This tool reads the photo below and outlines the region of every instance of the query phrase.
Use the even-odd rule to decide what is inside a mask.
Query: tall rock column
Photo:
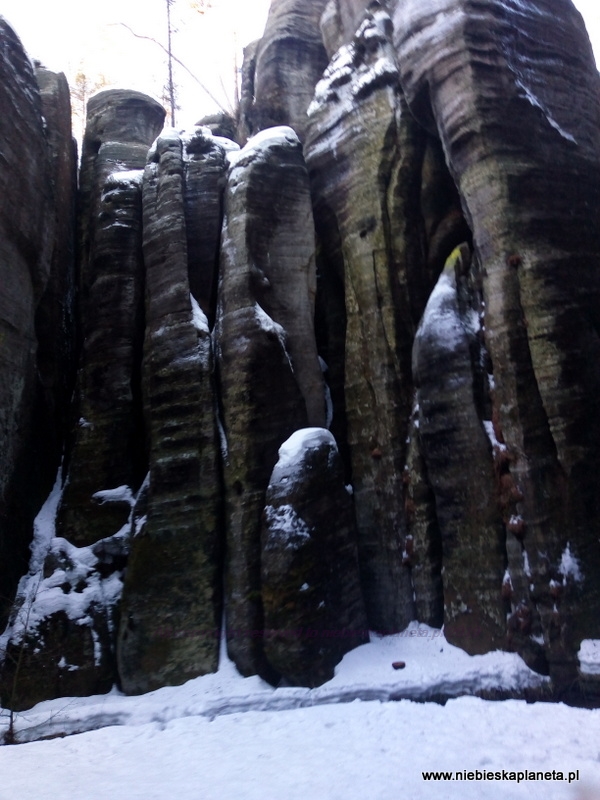
[[[325,395],[313,330],[313,313],[315,280],[314,233],[308,178],[298,137],[290,128],[276,128],[255,136],[234,160],[227,185],[220,271],[217,331],[220,392],[227,449],[224,466],[227,538],[226,607],[228,649],[242,675],[258,673],[271,680],[276,677],[266,661],[262,646],[263,615],[260,592],[260,530],[265,494],[280,445],[296,430],[309,423],[321,427],[325,421]]]
[[[37,358],[36,313],[47,286],[50,273],[55,221],[51,205],[53,196],[48,146],[43,126],[41,101],[33,70],[18,38],[5,20],[0,18],[0,139],[2,143],[0,178],[0,362],[0,595],[0,625],[5,619],[4,598],[13,596],[18,578],[26,570],[32,522],[41,504],[37,474],[36,442],[31,437],[37,388]],[[64,333],[54,329],[51,333],[57,341]]]
[[[54,196],[53,205],[55,220],[53,249],[48,283],[36,313],[36,326],[38,342],[37,362],[42,395],[41,413],[36,436],[42,444],[40,453],[47,478],[44,496],[50,491],[58,465],[63,454],[70,416],[70,409],[77,365],[75,348],[76,240],[77,154],[76,144],[72,136],[70,92],[65,75],[38,68],[36,72],[48,140],[51,178]]]
[[[207,319],[190,290],[189,250],[199,250],[193,234],[204,227],[201,215],[188,230],[186,219],[202,212],[198,197],[186,213],[186,193],[193,192],[194,181],[186,183],[186,177],[203,168],[208,186],[212,176],[217,188],[207,192],[208,222],[220,207],[218,186],[226,168],[225,149],[201,132],[186,140],[168,129],[158,138],[145,171],[143,189],[144,237],[143,249],[146,272],[146,334],[144,346],[143,390],[150,449],[148,484],[144,491],[144,508],[132,543],[122,602],[118,649],[118,665],[122,688],[128,693],[139,693],[167,685],[175,685],[217,669],[221,618],[222,501],[211,337]],[[218,248],[218,225],[206,249],[213,254]],[[200,163],[195,158],[200,151],[211,156]]]
[[[484,410],[478,400],[487,388],[481,364],[479,304],[476,292],[472,291],[474,283],[469,247],[464,245],[451,256],[429,300],[416,336],[413,349],[413,365],[418,407],[418,436],[429,482],[433,491],[443,560],[444,630],[446,638],[472,654],[483,653],[502,647],[505,642],[506,610],[502,595],[502,584],[506,566],[505,531],[497,497],[492,446],[481,417]],[[419,550],[424,547],[425,541],[418,541]],[[420,551],[421,560],[427,562]]]
[[[328,58],[323,45],[319,29],[319,22],[326,0],[273,0],[263,37],[245,55],[246,63],[244,89],[242,96],[241,118],[243,122],[243,132],[249,128],[252,134],[272,126],[290,125],[303,141],[307,121],[306,111],[311,101],[315,86],[327,65]]]
[[[390,40],[391,20],[383,10],[368,14],[352,42],[337,53],[317,88],[309,113],[306,153],[315,206],[315,217],[324,258],[322,286],[332,282],[325,272],[341,268],[345,299],[346,325],[344,361],[346,418],[357,519],[359,555],[369,624],[380,631],[400,631],[413,617],[413,603],[409,569],[403,563],[405,524],[402,475],[406,459],[406,441],[412,401],[411,348],[416,326],[411,307],[408,272],[424,261],[424,232],[419,203],[424,145],[420,143],[408,116],[402,116],[395,55]]]
[[[141,170],[145,165],[148,148],[162,126],[165,111],[150,98],[138,93],[110,90],[95,96],[88,105],[88,119],[82,157],[80,199],[81,228],[80,257],[80,308],[82,347],[76,390],[77,422],[69,455],[65,488],[58,516],[58,532],[75,545],[87,545],[117,532],[128,520],[130,509],[127,503],[100,501],[94,495],[125,485],[137,491],[146,471],[140,382],[144,320],[144,274],[142,252]]]
[[[558,687],[568,688],[577,680],[576,655],[580,640],[600,636],[600,515],[598,506],[600,470],[600,247],[597,233],[600,202],[600,87],[591,49],[580,15],[569,0],[542,0],[536,4],[467,0],[408,0],[397,4],[394,17],[402,84],[413,112],[424,126],[439,134],[472,229],[475,251],[482,269],[485,306],[485,336],[494,371],[495,434],[504,451],[505,476],[514,486],[506,526],[513,614],[508,625],[515,646],[524,651],[541,623],[550,672]]]

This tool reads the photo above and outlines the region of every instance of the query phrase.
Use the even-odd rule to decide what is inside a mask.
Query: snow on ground
[[[31,796],[39,800],[105,800],[117,797],[139,800],[352,800],[430,800],[546,798],[550,800],[587,800],[600,797],[600,711],[568,708],[564,705],[518,701],[490,702],[471,697],[452,698],[445,706],[395,697],[427,698],[439,693],[452,694],[488,688],[541,688],[545,681],[528,670],[517,656],[500,652],[472,658],[448,644],[440,632],[413,623],[403,634],[378,638],[346,655],[332,680],[316,690],[288,687],[273,688],[256,677],[243,679],[224,655],[219,672],[174,688],[166,688],[138,697],[125,697],[117,691],[91,698],[66,698],[43,703],[17,717],[16,725],[19,737],[50,736],[77,730],[88,732],[0,749],[0,800]],[[487,773],[519,771],[563,772],[564,781],[424,781],[422,771],[476,770]],[[405,669],[394,671],[392,662],[405,661]]]

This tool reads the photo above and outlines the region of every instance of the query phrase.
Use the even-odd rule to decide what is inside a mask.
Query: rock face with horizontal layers
[[[261,590],[264,608],[265,636],[264,643],[267,660],[290,685],[317,686],[333,677],[335,666],[346,652],[369,640],[359,576],[353,503],[344,482],[343,467],[334,438],[326,429],[310,428],[295,432],[279,449],[279,456],[268,487],[262,527]]]
[[[306,122],[306,111],[311,101],[314,89],[326,66],[328,60],[319,31],[319,18],[327,0],[273,0],[262,39],[258,42],[256,50],[247,54],[248,64],[255,63],[252,81],[253,92],[246,90],[242,96],[246,103],[242,105],[241,116],[252,134],[272,126],[290,125],[303,141]],[[248,65],[246,73],[253,68]]]
[[[502,583],[506,566],[504,525],[497,501],[492,446],[485,429],[486,424],[493,437],[492,420],[483,421],[485,407],[482,400],[487,392],[487,375],[483,374],[480,335],[479,299],[473,288],[475,283],[468,244],[462,246],[451,256],[429,300],[416,336],[413,349],[413,367],[418,409],[418,434],[429,483],[433,490],[443,563],[444,629],[446,638],[472,654],[483,653],[502,647],[505,642],[506,607],[502,597]],[[426,503],[414,509],[422,513]]]
[[[198,166],[197,155],[211,153],[203,162],[209,176],[217,163],[225,167],[225,149],[201,131],[185,140],[174,131],[166,131],[157,139],[144,174],[143,195],[144,219],[144,257],[146,268],[146,334],[144,346],[143,385],[150,449],[146,513],[133,540],[124,589],[118,647],[119,674],[124,692],[136,694],[166,685],[175,685],[217,669],[222,604],[220,579],[222,551],[221,491],[212,345],[207,319],[191,292],[188,253],[199,246],[195,237],[203,227],[201,215],[189,229],[186,224],[186,190],[194,191],[185,181]],[[218,243],[218,227],[209,250],[214,253]],[[202,211],[195,202],[189,214]],[[214,259],[206,267],[214,270]]]
[[[81,221],[79,305],[83,343],[77,382],[77,424],[69,457],[67,478],[58,518],[58,532],[77,546],[87,545],[115,533],[128,521],[129,509],[126,505],[108,502],[98,503],[95,494],[127,484],[136,492],[147,470],[140,384],[144,318],[144,269],[142,255],[142,220],[141,179],[148,149],[163,124],[164,110],[150,98],[138,93],[109,90],[95,96],[88,105],[88,117],[82,157],[80,199]]]
[[[257,673],[273,678],[272,671],[264,659],[261,637],[255,633],[263,629],[260,589],[260,522],[269,478],[277,460],[277,449],[294,431],[308,424],[322,426],[325,421],[325,395],[313,330],[313,311],[315,280],[314,233],[308,178],[299,140],[290,128],[276,128],[254,137],[238,155],[230,172],[225,201],[225,214],[220,270],[217,330],[220,391],[227,450],[224,467],[227,535],[226,607],[229,653],[244,676]]]
[[[130,694],[178,683],[216,668],[223,606],[229,652],[241,674],[315,686],[328,678],[347,647],[362,641],[363,626],[396,632],[414,618],[440,626],[453,643],[475,653],[505,646],[551,677],[557,693],[589,688],[592,649],[600,638],[600,241],[600,83],[580,18],[569,0],[402,0],[397,2],[273,0],[266,37],[247,49],[238,138],[278,121],[294,126],[263,131],[241,151],[205,128],[159,136],[165,110],[139,92],[109,91],[92,98],[82,156],[77,331],[81,357],[62,497],[59,480],[36,523],[30,570],[20,583],[4,636],[1,701],[19,709],[53,694],[102,692],[116,681]],[[70,356],[72,280],[68,205],[73,155],[66,119],[65,81],[41,69],[37,89],[29,63],[13,33],[2,22],[0,33],[0,594],[12,592],[25,568],[32,522],[61,436],[40,447],[40,427],[62,427]],[[212,131],[232,133],[226,119],[214,119]]]
[[[414,158],[410,146],[400,147],[401,136],[408,146],[410,121],[402,119],[397,70],[389,36],[391,21],[383,10],[368,15],[352,43],[338,52],[318,86],[309,114],[306,153],[315,204],[315,216],[324,259],[322,274],[343,272],[346,319],[344,363],[347,431],[358,526],[360,563],[370,626],[381,631],[401,631],[414,616],[409,569],[402,563],[405,528],[402,492],[402,474],[405,462],[405,444],[412,399],[410,353],[415,326],[411,315],[406,262],[412,248],[420,258],[421,228],[419,221],[406,237],[408,194],[416,188],[418,201],[421,157]],[[405,181],[398,186],[399,171],[404,173]]]
[[[566,688],[577,680],[576,655],[580,640],[598,637],[600,616],[599,479],[600,438],[599,393],[600,249],[594,210],[600,206],[600,96],[592,52],[579,14],[569,0],[543,0],[533,7],[496,0],[483,5],[472,0],[407,0],[396,5],[394,21],[402,84],[414,114],[423,125],[439,134],[473,232],[475,255],[482,269],[485,306],[485,340],[493,364],[495,436],[505,446],[503,475],[513,484],[512,499],[506,499],[508,576],[513,613],[508,627],[522,653],[542,628],[546,656],[556,686]]]
[[[148,148],[158,135],[163,126],[166,112],[160,104],[143,93],[119,89],[104,90],[93,96],[87,104],[86,125],[82,148],[79,185],[80,245],[80,307],[84,321],[87,308],[87,291],[91,280],[88,274],[88,263],[93,242],[95,224],[104,181],[114,171],[144,168]]]
[[[2,145],[0,174],[0,509],[0,624],[6,620],[5,598],[13,596],[19,576],[26,568],[32,521],[43,500],[39,498],[41,486],[34,429],[36,399],[40,396],[38,380],[36,316],[50,277],[55,222],[48,143],[44,132],[40,97],[32,67],[16,35],[4,19],[0,19],[0,138]],[[46,334],[58,340],[65,335],[61,330],[46,330]]]
[[[199,127],[185,137],[184,179],[184,205],[188,258],[188,272],[191,292],[212,328],[215,320],[221,228],[223,217],[223,199],[228,167],[227,153],[240,149],[229,139],[223,138],[221,134],[213,136],[205,129]]]

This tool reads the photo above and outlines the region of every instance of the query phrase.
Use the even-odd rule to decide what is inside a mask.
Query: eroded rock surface
[[[418,408],[418,432],[429,483],[433,490],[443,558],[444,630],[447,638],[473,654],[486,652],[504,646],[506,609],[501,592],[506,563],[503,520],[498,506],[491,443],[485,430],[483,398],[487,377],[481,370],[482,354],[478,336],[480,332],[479,305],[476,292],[470,290],[474,283],[469,246],[463,245],[449,260],[430,298],[416,336],[413,351],[413,366]]]
[[[240,152],[230,172],[225,201],[225,219],[222,244],[217,331],[220,385],[224,430],[228,447],[224,467],[227,535],[227,616],[229,652],[242,674],[271,673],[264,661],[261,638],[252,633],[263,629],[260,595],[260,521],[267,486],[281,443],[300,427],[325,424],[325,393],[313,332],[314,272],[314,232],[307,174],[298,138],[290,128],[280,128],[258,135]]]
[[[116,503],[98,503],[95,494],[123,485],[137,490],[147,470],[142,414],[140,380],[144,319],[144,271],[142,253],[141,171],[145,165],[148,149],[161,127],[165,112],[154,100],[140,93],[108,89],[89,100],[80,174],[79,320],[82,345],[76,391],[76,425],[68,458],[66,483],[58,518],[58,531],[73,544],[86,545],[117,532],[127,522],[129,509]]]
[[[327,64],[328,59],[322,41],[319,29],[319,22],[326,0],[274,0],[271,6],[264,34],[255,51],[247,54],[248,66],[246,75],[254,63],[253,77],[245,79],[252,84],[252,92],[244,91],[242,97],[252,106],[242,105],[242,116],[252,133],[274,126],[290,125],[303,141],[306,124],[306,111],[312,99],[314,88]]]
[[[143,388],[150,449],[146,512],[133,539],[122,604],[118,651],[119,674],[124,691],[136,694],[166,685],[180,684],[195,676],[216,670],[221,616],[221,491],[212,345],[207,319],[191,292],[188,265],[189,242],[186,221],[186,177],[202,168],[197,160],[198,151],[213,155],[204,161],[207,175],[215,162],[225,163],[225,149],[201,132],[186,141],[174,131],[166,131],[157,141],[144,174],[143,193],[144,221],[144,258],[146,269],[146,334],[144,346]],[[209,259],[208,268],[214,270],[214,260]],[[209,249],[214,251],[218,237]]]
[[[41,393],[38,382],[36,314],[48,284],[51,268],[55,221],[50,154],[43,126],[41,100],[32,67],[16,35],[5,20],[0,17],[0,138],[2,145],[0,174],[0,530],[0,621],[5,619],[5,599],[13,595],[19,575],[25,572],[33,517],[41,505],[40,490],[43,482],[38,469],[38,448],[34,434],[36,401]],[[46,332],[58,339],[65,334],[59,329]]]
[[[402,563],[403,539],[406,532],[402,492],[402,473],[406,459],[405,444],[412,399],[410,353],[415,327],[411,314],[406,263],[412,247],[420,257],[421,228],[418,219],[414,229],[404,236],[410,212],[407,201],[413,191],[418,203],[422,157],[399,144],[401,139],[409,140],[410,119],[403,120],[395,56],[389,39],[391,22],[386,12],[369,14],[351,44],[339,51],[318,86],[310,112],[306,156],[312,183],[317,229],[325,258],[322,271],[340,272],[345,298],[346,328],[343,361],[346,420],[359,535],[359,554],[369,621],[375,629],[390,631],[402,629],[414,615],[409,569]],[[333,281],[324,274],[321,282]],[[400,172],[406,179],[400,184]]]
[[[522,639],[534,641],[540,621],[551,672],[558,686],[568,687],[577,678],[575,653],[582,637],[597,637],[600,600],[598,530],[599,422],[599,251],[595,220],[599,205],[600,97],[592,52],[579,14],[567,0],[546,0],[531,7],[515,3],[436,0],[430,3],[410,0],[397,4],[394,19],[402,83],[414,114],[423,125],[438,132],[473,232],[475,254],[482,268],[486,340],[494,370],[494,405],[498,438],[506,447],[506,473],[513,481],[514,491],[506,506],[512,609],[509,629]]]
[[[344,485],[343,466],[333,436],[325,429],[310,428],[296,432],[283,444],[267,490],[262,530],[261,590],[264,607],[265,637],[265,653],[269,661],[286,682],[293,685],[316,686],[333,677],[334,667],[347,651],[369,640],[359,576],[354,511],[351,497]]]

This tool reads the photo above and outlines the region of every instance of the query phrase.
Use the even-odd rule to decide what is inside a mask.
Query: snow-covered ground
[[[84,731],[70,736],[0,748],[0,800],[30,796],[40,800],[104,800],[125,797],[129,800],[354,800],[532,798],[587,800],[600,797],[600,710],[573,709],[562,705],[515,700],[492,702],[470,697],[451,699],[443,706],[422,700],[436,696],[505,688],[516,692],[544,688],[544,679],[529,671],[517,656],[500,652],[472,658],[447,643],[439,631],[414,624],[402,634],[374,639],[346,656],[330,682],[315,690],[287,687],[274,689],[257,678],[241,679],[231,662],[222,654],[220,672],[188,682],[183,687],[162,689],[140,697],[125,697],[118,692],[90,698],[69,698],[43,703],[17,716],[16,729],[21,740]],[[487,780],[426,781],[422,772],[459,770],[486,773]],[[564,780],[516,781],[522,771],[563,773]],[[0,736],[6,726],[6,712],[0,718]],[[405,669],[394,670],[393,662],[405,662]]]

